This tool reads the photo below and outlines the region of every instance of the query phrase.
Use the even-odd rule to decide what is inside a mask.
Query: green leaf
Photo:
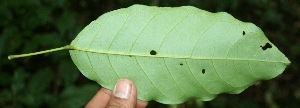
[[[60,101],[57,103],[53,105],[53,107],[64,108],[80,108],[84,106],[95,94],[93,93],[95,93],[99,90],[99,86],[93,85],[84,85],[86,86],[79,87],[67,86],[69,87],[65,89],[60,96]]]
[[[75,13],[71,11],[64,11],[57,21],[56,20],[56,24],[55,24],[58,29],[60,32],[61,33],[63,34],[68,31],[68,29],[72,28],[75,24],[76,19],[75,18]]]
[[[70,59],[69,60],[65,60],[60,63],[59,70],[59,75],[62,80],[66,86],[68,86],[74,84],[77,79],[79,75],[78,71]]]
[[[112,90],[117,80],[121,78],[128,78],[134,81],[138,89],[138,98],[145,101],[154,100],[163,103],[173,104],[183,102],[191,98],[198,98],[204,100],[212,100],[217,94],[224,93],[239,93],[257,81],[267,79],[273,78],[281,73],[290,62],[265,36],[261,30],[252,23],[245,23],[237,20],[230,15],[224,12],[214,13],[207,12],[193,7],[187,6],[175,8],[167,8],[150,7],[139,5],[135,5],[128,8],[114,11],[103,15],[86,27],[71,44],[75,50],[70,51],[72,59],[81,72],[88,78],[95,81],[104,87]]]
[[[12,83],[11,87],[13,95],[17,95],[17,94],[21,93],[25,86],[25,80],[27,76],[28,78],[28,75],[23,68],[18,68],[14,73],[12,81]]]
[[[135,5],[128,8],[120,9],[104,14],[90,24],[73,40],[71,44],[64,47],[49,50],[28,54],[8,56],[10,59],[51,52],[65,49],[69,49],[71,57],[75,64],[85,77],[95,81],[105,88],[112,90],[117,80],[121,78],[127,78],[134,81],[137,87],[138,95],[138,99],[146,101],[153,100],[167,104],[177,104],[194,98],[206,101],[213,99],[219,94],[224,93],[238,94],[259,80],[265,80],[273,78],[281,74],[286,67],[290,62],[266,37],[260,28],[251,23],[241,22],[225,12],[212,13],[189,6],[175,7],[177,8]]]
[[[9,85],[11,82],[12,76],[9,75],[8,72],[0,72],[0,86],[2,86]]]
[[[34,74],[33,75],[30,81],[29,82],[29,86],[28,88],[31,93],[39,93],[45,90],[50,84],[53,79],[53,75],[50,69],[48,68],[44,68],[46,69],[43,69]]]

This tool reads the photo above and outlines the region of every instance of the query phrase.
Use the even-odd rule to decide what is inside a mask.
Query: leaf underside
[[[104,87],[112,90],[117,80],[121,78],[127,78],[134,81],[137,87],[138,95],[138,99],[146,101],[153,100],[167,104],[177,104],[193,98],[200,99],[207,101],[213,99],[217,94],[224,93],[230,93],[234,94],[239,93],[259,80],[265,80],[273,78],[282,73],[285,68],[290,62],[266,37],[262,31],[252,23],[241,22],[225,12],[212,13],[189,6],[178,7],[174,8],[166,7],[155,7],[139,5],[134,5],[130,7],[113,11],[103,15],[88,25],[71,43],[72,49],[70,53],[72,59],[83,75],[90,79],[95,81]]]

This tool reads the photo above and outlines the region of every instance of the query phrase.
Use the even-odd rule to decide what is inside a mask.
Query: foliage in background
[[[99,90],[100,86],[82,76],[74,64],[73,64],[67,51],[58,52],[42,55],[8,61],[6,55],[25,53],[43,50],[63,46],[69,44],[84,27],[99,16],[106,12],[135,4],[139,4],[163,6],[177,6],[190,5],[213,12],[225,11],[231,14],[240,20],[252,22],[264,30],[266,35],[292,62],[291,66],[280,76],[272,80],[259,82],[238,95],[221,95],[212,101],[208,102],[204,102],[196,100],[191,100],[179,106],[182,107],[265,107],[291,107],[300,106],[300,76],[299,72],[300,60],[300,0],[194,0],[95,0],[2,0],[0,3],[0,100],[0,107],[12,108],[19,107],[39,107],[43,106],[54,107],[81,107],[86,104],[95,93]],[[163,105],[156,102],[150,102],[149,107],[167,107],[167,105]]]

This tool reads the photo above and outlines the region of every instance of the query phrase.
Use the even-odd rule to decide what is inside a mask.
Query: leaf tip
[[[287,59],[286,59],[284,63],[286,66],[290,65],[291,63],[291,61]]]

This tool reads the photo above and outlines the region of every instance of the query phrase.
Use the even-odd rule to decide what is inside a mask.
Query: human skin
[[[105,88],[101,88],[96,94],[88,103],[85,107],[86,108],[144,108],[147,106],[148,102],[137,100],[137,94],[136,87],[132,81],[127,79],[120,79],[115,86],[114,90],[112,91],[109,90]]]

